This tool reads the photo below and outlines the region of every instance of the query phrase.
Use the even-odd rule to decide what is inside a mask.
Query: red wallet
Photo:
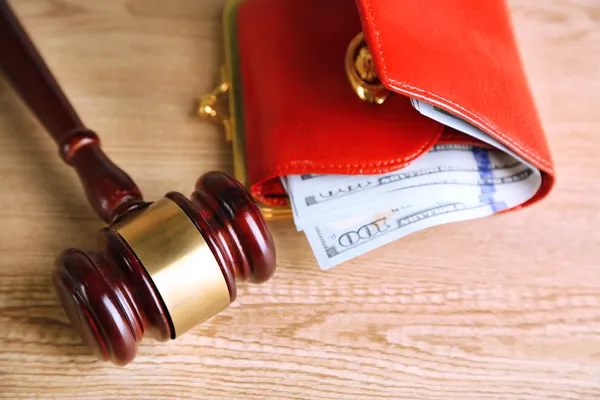
[[[438,144],[496,143],[539,171],[541,182],[534,196],[511,210],[531,205],[547,195],[554,184],[553,163],[519,55],[506,3],[499,0],[426,0],[397,1],[391,0],[236,0],[229,3],[224,15],[227,61],[220,91],[229,90],[229,116],[225,122],[234,146],[236,177],[249,188],[268,218],[289,217],[289,198],[280,178],[291,175],[316,174],[379,174],[408,167]],[[349,46],[361,33],[372,58],[373,66],[383,91],[391,93],[381,105],[361,100],[350,82],[345,67]],[[420,101],[479,130],[487,139],[470,136],[419,112],[414,101]]]

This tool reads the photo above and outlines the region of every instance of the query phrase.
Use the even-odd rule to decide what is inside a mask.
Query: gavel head
[[[224,310],[236,298],[236,281],[264,282],[273,275],[275,268],[275,253],[273,241],[259,210],[244,187],[223,172],[209,172],[198,180],[190,201],[180,193],[172,192],[160,200],[129,212],[112,225],[99,231],[97,252],[89,252],[69,248],[58,258],[52,278],[60,300],[70,319],[96,355],[119,365],[125,365],[135,358],[138,345],[146,333],[161,341],[176,338],[194,326]]]

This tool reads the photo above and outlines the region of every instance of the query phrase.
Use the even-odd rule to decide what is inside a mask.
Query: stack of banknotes
[[[298,230],[304,232],[321,268],[326,269],[351,259],[410,234],[437,225],[486,217],[526,202],[534,196],[541,184],[541,172],[484,132],[467,122],[428,103],[411,99],[413,106],[423,115],[478,139],[483,145],[439,144],[408,166],[397,171],[376,175],[290,175],[281,179],[290,198],[295,224]]]

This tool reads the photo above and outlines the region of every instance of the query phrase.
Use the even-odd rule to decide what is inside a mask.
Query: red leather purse
[[[215,94],[205,97],[202,110],[205,115],[221,116],[215,111],[218,93],[229,90],[229,116],[224,120],[234,147],[236,177],[248,187],[268,219],[290,216],[288,198],[280,180],[283,176],[309,174],[378,174],[406,167],[440,143],[460,144],[477,143],[485,145],[480,138],[467,135],[420,113],[410,102],[417,100],[470,124],[487,136],[486,143],[495,142],[540,171],[541,182],[534,196],[511,210],[531,205],[547,195],[554,184],[553,163],[521,62],[511,25],[509,11],[504,1],[432,0],[395,1],[391,0],[237,0],[229,3],[224,15],[227,58],[223,83]],[[388,98],[380,105],[361,100],[346,71],[349,47],[362,33],[382,90]]]

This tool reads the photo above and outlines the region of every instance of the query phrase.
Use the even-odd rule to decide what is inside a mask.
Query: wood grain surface
[[[121,399],[511,399],[600,399],[600,100],[600,2],[596,0],[510,0],[518,41],[558,170],[558,186],[546,201],[524,212],[428,229],[325,272],[319,271],[304,236],[287,223],[271,224],[280,260],[275,278],[261,286],[243,286],[232,308],[175,341],[163,344],[145,340],[135,363],[121,369],[94,360],[69,325],[51,287],[50,275],[56,255],[66,247],[94,248],[96,230],[102,226],[89,209],[74,173],[58,159],[55,146],[1,76],[0,86],[0,398]],[[107,153],[137,180],[147,199],[156,199],[173,189],[189,194],[198,175],[211,169],[232,170],[231,153],[220,128],[197,119],[194,110],[198,97],[215,86],[223,57],[221,27],[222,0],[14,0],[10,2],[85,121],[100,134]]]

